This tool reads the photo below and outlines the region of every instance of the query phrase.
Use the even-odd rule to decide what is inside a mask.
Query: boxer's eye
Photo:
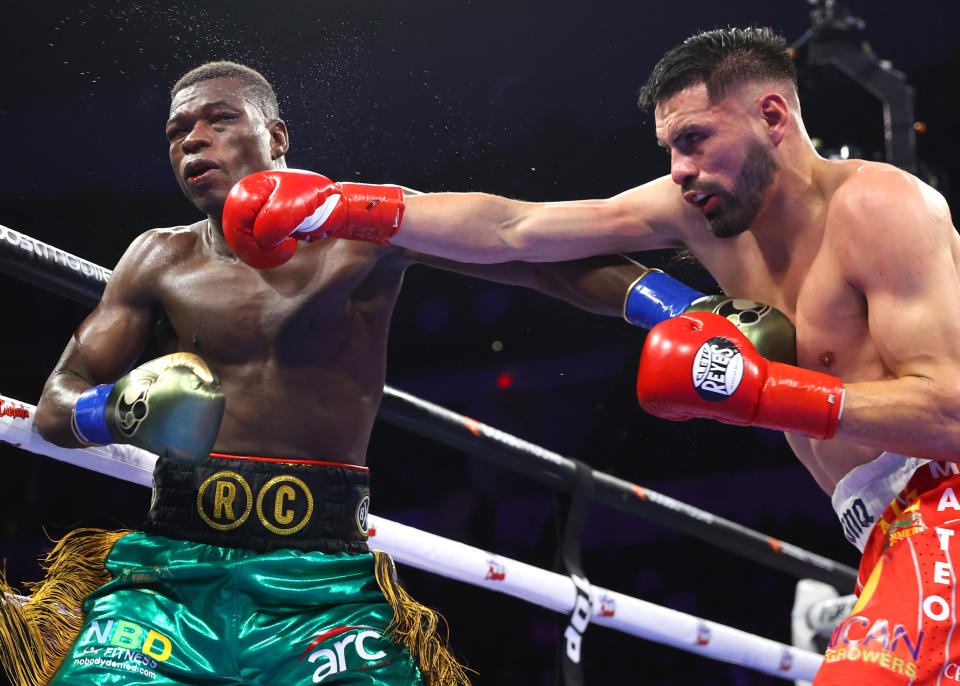
[[[220,113],[214,114],[211,118],[211,122],[214,123],[237,118],[237,115],[232,113]]]

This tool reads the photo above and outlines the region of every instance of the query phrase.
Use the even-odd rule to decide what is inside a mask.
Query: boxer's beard
[[[757,141],[751,141],[748,147],[746,157],[740,171],[735,180],[733,190],[728,192],[720,188],[702,190],[713,193],[719,197],[718,208],[705,216],[708,227],[714,236],[720,238],[733,237],[747,230],[755,220],[762,206],[764,190],[771,184],[778,167],[771,154]]]

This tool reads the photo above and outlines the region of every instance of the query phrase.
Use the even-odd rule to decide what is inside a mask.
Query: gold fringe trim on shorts
[[[470,682],[464,667],[453,657],[447,646],[449,632],[445,619],[436,612],[417,602],[397,583],[395,567],[389,555],[375,550],[375,575],[381,589],[394,612],[393,618],[387,629],[387,636],[396,642],[407,646],[419,667],[427,686],[469,686]],[[442,638],[439,630],[442,622],[443,628]]]
[[[0,570],[0,661],[13,686],[45,686],[52,678],[77,636],[83,622],[82,603],[88,595],[109,581],[111,577],[105,568],[105,561],[116,541],[131,531],[108,531],[97,529],[78,529],[61,538],[41,563],[46,575],[43,581],[27,584],[31,599],[18,598],[13,588],[8,585],[4,571]]]

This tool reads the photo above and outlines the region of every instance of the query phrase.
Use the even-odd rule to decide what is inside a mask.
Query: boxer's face
[[[175,177],[182,190],[195,206],[203,212],[219,217],[227,194],[234,183],[250,173],[272,168],[274,159],[286,152],[285,126],[283,130],[283,150],[278,152],[276,125],[284,126],[279,120],[268,121],[239,78],[216,78],[197,83],[181,90],[173,98],[166,127],[170,160]]]
[[[655,110],[656,130],[659,144],[671,154],[671,177],[680,187],[684,199],[702,213],[712,234],[722,238],[736,235],[748,229],[762,208],[765,193],[778,166],[754,129],[745,99],[734,94],[716,103],[710,103],[705,84],[701,83],[690,87],[659,103]]]

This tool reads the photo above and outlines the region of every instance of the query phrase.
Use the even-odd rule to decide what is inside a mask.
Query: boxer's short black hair
[[[260,72],[241,64],[229,61],[213,61],[201,65],[191,70],[178,79],[171,89],[171,99],[180,91],[197,83],[216,78],[237,78],[241,80],[268,119],[274,119],[279,118],[279,107],[277,98],[273,88],[269,82]]]
[[[704,82],[711,102],[717,102],[737,87],[749,82],[763,80],[789,80],[796,88],[797,80],[796,68],[783,36],[766,27],[717,29],[699,33],[690,37],[664,54],[652,71],[646,83],[639,91],[638,103],[641,109],[649,111],[662,101],[669,98],[690,86]]]

